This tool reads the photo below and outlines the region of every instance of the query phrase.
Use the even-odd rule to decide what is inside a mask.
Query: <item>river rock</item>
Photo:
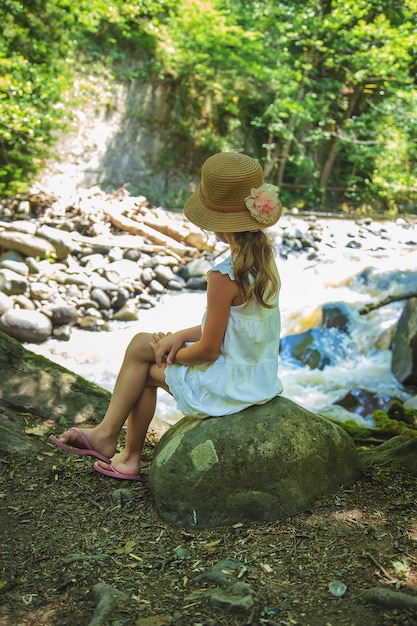
[[[408,408],[412,408],[417,409],[417,395],[415,395],[408,399],[404,402],[404,406]]]
[[[189,416],[179,421],[164,434],[156,448],[149,474],[149,484],[153,494],[157,510],[162,519],[174,526],[205,528],[242,522],[267,521],[281,519],[306,510],[322,495],[332,493],[342,485],[349,485],[360,478],[360,462],[354,443],[344,430],[323,417],[310,412],[286,398],[278,397],[264,405],[250,407],[234,415],[200,420]]]
[[[322,327],[327,328],[336,328],[344,332],[348,333],[352,325],[352,311],[344,302],[336,302],[334,303],[327,303],[322,306]]]
[[[2,316],[5,312],[14,307],[13,301],[11,297],[1,291],[0,292],[0,316]]]
[[[57,258],[60,259],[64,258],[69,254],[80,251],[80,247],[78,243],[73,241],[71,234],[61,229],[56,228],[43,224],[37,228],[36,235],[50,242],[55,248]]]
[[[99,308],[106,310],[110,309],[111,303],[110,299],[103,289],[97,288],[92,288],[90,295],[91,299],[98,304]]]
[[[14,271],[10,269],[4,268],[0,268],[0,290],[8,295],[13,295],[25,293],[28,283],[27,279],[21,274]]]
[[[51,243],[40,237],[17,231],[0,231],[0,248],[17,251],[27,256],[31,256],[43,258],[49,258],[56,257],[56,252],[55,248]]]
[[[159,264],[154,267],[155,277],[162,285],[167,286],[169,282],[175,279],[175,274],[169,266],[161,264]]]
[[[78,318],[78,312],[76,307],[65,304],[58,304],[51,307],[52,320],[53,326],[65,326],[75,324]]]
[[[403,385],[417,386],[417,298],[410,298],[406,303],[399,320],[396,326],[391,345],[392,353],[392,363],[391,367],[394,375]]]
[[[121,260],[114,261],[108,264],[105,268],[105,275],[107,279],[111,282],[118,284],[123,280],[129,279],[130,280],[138,280],[140,277],[140,268],[136,262],[131,261],[127,259],[119,259]]]
[[[5,268],[10,270],[25,277],[27,277],[29,273],[29,269],[25,262],[23,258],[19,259],[19,260],[11,258],[5,258],[3,254],[0,263],[0,268]]]
[[[197,278],[206,277],[208,272],[213,265],[203,258],[197,258],[199,259],[194,259],[186,264],[181,271],[181,276],[187,281],[191,278]]]
[[[51,334],[52,330],[52,323],[50,319],[42,313],[37,311],[18,309],[13,308],[5,312],[0,318],[0,331],[4,332],[21,342],[36,343],[41,343],[47,339]]]
[[[399,400],[397,397],[375,392],[373,392],[360,388],[353,388],[344,397],[336,401],[335,404],[339,405],[348,411],[369,419],[375,411],[380,410],[387,411],[393,401]]]
[[[323,370],[325,366],[335,364],[338,357],[343,358],[345,354],[348,337],[346,333],[336,328],[323,328],[313,328],[306,331],[281,338],[280,347],[280,352],[288,358],[302,365],[306,365],[311,369],[316,369]]]

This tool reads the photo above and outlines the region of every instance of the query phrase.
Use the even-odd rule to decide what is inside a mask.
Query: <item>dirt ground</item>
[[[146,446],[143,483],[122,482],[102,476],[92,469],[92,458],[67,455],[56,448],[46,438],[36,457],[8,457],[0,462],[0,549],[0,626],[96,626],[100,625],[127,626],[245,626],[253,625],[368,626],[417,625],[417,609],[379,605],[362,597],[363,592],[375,587],[417,599],[417,493],[416,478],[392,469],[374,469],[365,473],[362,480],[349,489],[343,489],[317,502],[311,510],[282,521],[255,525],[240,525],[206,530],[171,528],[156,516],[146,477],[154,447],[152,437]],[[237,582],[243,583],[249,603],[243,607],[226,604],[216,598],[216,589],[223,593]],[[335,581],[343,582],[347,588],[342,598],[332,595],[328,584]],[[221,574],[215,581],[210,575],[214,570]]]

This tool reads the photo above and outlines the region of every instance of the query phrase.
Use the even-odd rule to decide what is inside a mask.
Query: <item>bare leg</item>
[[[159,368],[153,363],[149,369],[149,373],[147,383],[139,399],[128,416],[125,448],[122,452],[113,456],[112,461],[112,466],[120,472],[131,474],[139,474],[141,466],[141,457],[143,445],[145,440],[149,425],[154,415],[156,405],[157,387],[161,387],[169,391],[165,383],[165,379],[164,372],[165,366]],[[105,468],[107,464],[98,462]]]
[[[91,446],[100,453],[110,458],[115,454],[118,439],[121,429],[129,416],[126,449],[126,458],[117,456],[116,463],[129,462],[130,469],[124,468],[131,473],[134,464],[138,470],[140,455],[147,429],[154,413],[156,400],[156,387],[160,386],[168,390],[165,383],[164,367],[158,368],[155,364],[154,352],[148,343],[152,340],[152,333],[140,333],[133,338],[126,351],[123,363],[118,375],[110,403],[102,422],[94,428],[82,429]],[[75,446],[80,445],[76,431],[68,430],[59,437],[62,442]]]

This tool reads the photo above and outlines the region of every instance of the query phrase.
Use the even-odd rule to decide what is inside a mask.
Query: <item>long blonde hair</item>
[[[278,276],[274,269],[275,264],[273,247],[269,235],[262,230],[232,233],[234,242],[232,257],[232,262],[235,279],[241,291],[246,306],[255,300],[266,308],[273,308],[275,304],[267,303],[280,289]]]

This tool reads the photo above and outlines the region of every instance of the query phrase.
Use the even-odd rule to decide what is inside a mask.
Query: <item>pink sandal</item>
[[[94,462],[94,469],[98,472],[106,476],[119,479],[128,480],[142,480],[141,474],[137,475],[124,473],[117,470],[110,464],[108,468],[103,468],[98,462]]]
[[[87,455],[92,456],[108,464],[111,463],[110,459],[106,457],[92,448],[86,437],[82,431],[75,427],[68,429],[75,431],[82,443],[82,447],[73,446],[62,442],[56,437],[52,435],[49,438],[54,444],[66,452],[71,454],[82,455]]]

